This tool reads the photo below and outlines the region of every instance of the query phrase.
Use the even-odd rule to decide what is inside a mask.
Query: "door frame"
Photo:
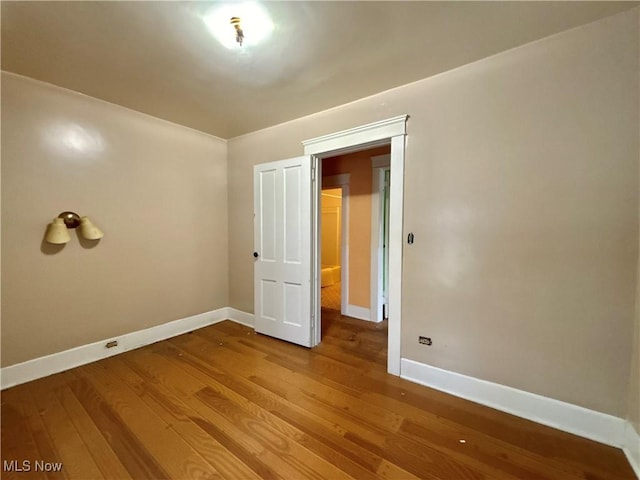
[[[383,253],[380,247],[384,241],[383,234],[383,207],[382,200],[384,195],[383,191],[385,178],[384,171],[390,169],[390,153],[371,157],[372,171],[371,219],[371,285],[370,300],[371,316],[370,321],[377,322],[383,321]]]
[[[389,297],[389,310],[387,372],[394,375],[400,375],[401,333],[403,222],[404,178],[404,166],[407,114],[303,141],[304,154],[314,156],[315,180],[312,190],[312,219],[313,229],[312,276],[311,283],[313,335],[312,346],[320,343],[320,287],[319,240],[320,214],[317,208],[320,198],[321,159],[387,144],[391,145],[390,161],[391,177],[390,194]]]

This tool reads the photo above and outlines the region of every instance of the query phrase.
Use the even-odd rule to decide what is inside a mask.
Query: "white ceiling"
[[[47,2],[1,1],[2,69],[71,89],[224,138],[228,138],[310,114],[442,72],[528,42],[637,6],[637,2],[280,2],[263,2],[276,27],[270,39],[261,46],[228,50],[214,39],[204,24],[203,15],[218,2],[93,2]]]

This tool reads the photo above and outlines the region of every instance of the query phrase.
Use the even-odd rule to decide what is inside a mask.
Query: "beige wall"
[[[638,11],[634,10],[533,43],[434,77],[318,114],[229,140],[230,298],[231,306],[253,312],[252,271],[252,165],[302,154],[302,140],[406,113],[410,115],[406,153],[404,230],[415,232],[415,244],[404,248],[402,348],[403,357],[619,416],[626,416],[638,246]],[[417,335],[430,335],[435,342],[431,348],[418,345]]]
[[[371,246],[371,212],[372,170],[371,157],[390,153],[390,146],[376,148],[329,158],[323,160],[322,171],[323,177],[347,173],[350,174],[349,195],[349,293],[348,304],[369,309],[370,305]]]
[[[228,305],[226,143],[220,139],[59,88],[11,74],[2,75],[2,366],[8,365],[215,309]],[[73,231],[71,241],[61,249],[42,242],[46,225],[64,209],[90,216],[106,235],[94,248],[82,244]]]

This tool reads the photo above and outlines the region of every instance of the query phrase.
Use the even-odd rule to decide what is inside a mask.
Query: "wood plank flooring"
[[[2,395],[2,478],[220,479],[452,479],[569,480],[634,479],[633,473],[621,451],[435,391],[385,374],[386,323],[374,324],[341,317],[338,313],[323,312],[323,343],[312,351],[253,333],[252,329],[228,321],[4,391]],[[54,469],[56,461],[63,464],[60,472],[41,470]]]

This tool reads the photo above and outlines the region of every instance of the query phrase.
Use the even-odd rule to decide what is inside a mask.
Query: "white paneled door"
[[[312,345],[312,236],[312,159],[310,155],[296,158],[256,165],[254,169],[254,247],[255,331],[307,347]]]

